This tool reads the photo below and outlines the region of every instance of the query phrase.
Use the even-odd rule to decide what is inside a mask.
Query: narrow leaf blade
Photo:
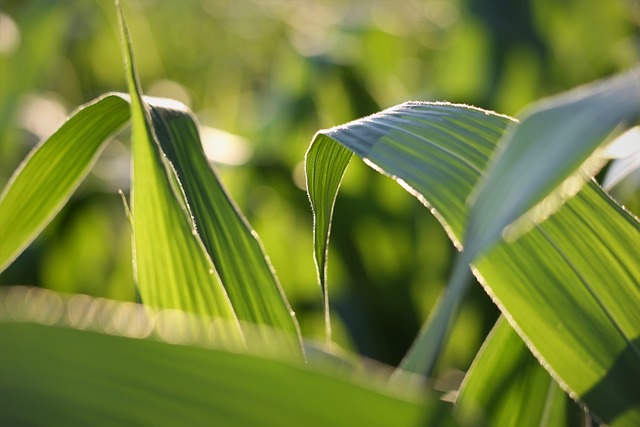
[[[140,294],[144,303],[157,309],[177,309],[237,321],[233,308],[210,259],[195,229],[188,219],[188,214],[181,204],[173,169],[163,156],[153,126],[148,108],[142,97],[135,66],[130,38],[122,9],[118,7],[120,26],[124,43],[124,55],[131,102],[133,153],[133,181],[131,199],[136,274]],[[241,336],[239,323],[236,335]]]
[[[327,343],[331,344],[331,329],[329,311],[329,302],[327,288],[327,276],[328,248],[331,220],[339,186],[352,156],[351,152],[330,138],[318,133],[314,139],[305,156],[305,168],[307,193],[310,199],[314,220],[313,236],[314,246],[314,260],[319,284],[322,292],[325,317],[326,338]]]
[[[16,171],[0,197],[0,271],[4,270],[35,238],[62,208],[88,173],[110,138],[119,131],[128,120],[130,115],[128,102],[117,94],[107,94],[78,108],[62,126],[52,135],[40,143],[30,154]]]

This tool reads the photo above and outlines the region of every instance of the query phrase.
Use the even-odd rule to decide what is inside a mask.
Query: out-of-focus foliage
[[[514,1],[477,0],[331,1],[191,0],[176,2],[146,0],[125,2],[137,48],[138,67],[146,94],[180,99],[199,115],[206,151],[219,167],[223,180],[261,238],[306,336],[323,335],[321,299],[313,268],[310,208],[304,189],[303,156],[310,138],[318,128],[336,125],[410,99],[463,102],[513,115],[531,100],[625,69],[638,61],[640,6],[632,0]],[[367,172],[355,161],[344,181],[333,226],[331,270],[334,340],[367,356],[395,364],[405,352],[444,286],[453,251],[442,229],[423,207],[388,180]],[[57,128],[71,108],[110,90],[125,90],[112,2],[21,1],[7,0],[0,5],[0,188],[34,143]],[[0,278],[1,284],[25,284],[126,300],[134,300],[129,227],[117,189],[128,190],[130,168],[126,136],[110,143],[91,175],[57,219]],[[439,370],[466,369],[498,313],[479,287],[473,287],[459,318]]]

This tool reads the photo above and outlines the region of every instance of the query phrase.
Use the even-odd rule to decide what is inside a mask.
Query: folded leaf
[[[208,162],[203,151],[195,119],[185,106],[176,101],[146,98],[151,114],[153,128],[163,151],[174,168],[184,194],[194,225],[212,260],[239,319],[252,323],[276,327],[299,338],[289,343],[293,354],[300,353],[301,339],[297,322],[282,289],[257,236],[222,185],[217,175]]]
[[[550,218],[513,243],[501,243],[477,261],[474,272],[514,328],[557,382],[575,398],[579,398],[604,422],[630,426],[640,422],[640,410],[633,384],[640,383],[640,354],[637,341],[640,336],[640,315],[637,309],[640,301],[638,254],[639,222],[604,194],[594,183],[590,183]],[[460,246],[466,218],[465,201],[478,180],[508,121],[505,117],[467,107],[443,104],[407,103],[343,126],[326,131],[312,141],[310,152],[316,144],[341,144],[353,151],[375,169],[390,176],[430,208],[442,222],[455,244]],[[317,200],[313,209],[329,219],[336,193],[309,184],[309,191],[319,191],[310,199]],[[327,162],[308,162],[307,169],[329,170],[333,166]],[[346,167],[340,164],[332,173],[341,175]],[[422,353],[418,351],[409,356],[419,362]],[[326,244],[325,235],[320,240]]]

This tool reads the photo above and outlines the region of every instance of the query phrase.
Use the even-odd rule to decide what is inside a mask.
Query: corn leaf
[[[141,294],[147,304],[157,307],[184,309],[197,313],[235,317],[225,292],[231,295],[242,320],[279,328],[287,335],[298,336],[289,344],[290,352],[300,354],[301,346],[297,323],[259,241],[229,197],[215,174],[206,163],[193,117],[180,103],[148,98],[142,101],[130,50],[126,50],[128,76],[133,96],[108,94],[80,107],[61,128],[37,147],[17,170],[0,197],[0,266],[3,270],[36,237],[67,201],[88,172],[109,139],[129,120],[132,107],[134,111],[134,186],[132,200],[137,272]],[[166,161],[162,148],[166,149],[170,161]],[[126,47],[130,48],[129,38],[125,33]],[[153,123],[148,109],[153,109]],[[223,289],[218,273],[224,282]],[[161,239],[166,245],[157,244]]]
[[[640,335],[638,272],[638,221],[607,198],[595,184],[591,183],[555,215],[514,243],[502,243],[478,262],[474,272],[522,338],[559,384],[575,398],[579,398],[604,421],[632,425],[640,416],[640,410],[633,384],[640,381],[640,359],[637,340]],[[461,106],[437,104],[407,103],[361,120],[323,132],[324,138],[316,137],[309,150],[320,150],[316,145],[341,144],[354,152],[377,170],[389,175],[429,207],[442,222],[456,246],[460,246],[466,218],[465,201],[474,187],[509,120],[501,116]],[[326,200],[335,200],[335,193],[313,195],[314,210],[326,210]],[[307,161],[307,170],[316,168],[320,171],[331,169],[332,164]],[[415,352],[409,356],[418,361],[422,353]],[[452,300],[460,300],[462,292],[458,293]],[[449,322],[441,322],[441,330]]]
[[[456,406],[463,419],[474,420],[484,425],[545,427],[558,426],[575,426],[584,425],[579,408],[549,375],[531,353],[521,339],[509,325],[505,318],[501,316],[477,355],[465,378],[456,401]]]
[[[620,123],[638,116],[640,109],[640,67],[632,72],[589,85],[538,103],[526,111],[521,124],[513,123],[507,130],[493,156],[493,160],[466,202],[471,206],[465,232],[464,252],[457,259],[446,291],[435,313],[431,316],[402,365],[403,369],[429,374],[433,368],[452,318],[456,313],[470,281],[469,266],[480,252],[485,251],[503,237],[511,241],[550,215],[579,190],[584,183],[604,163],[599,155],[591,154],[602,142],[604,137]]]
[[[225,190],[215,172],[208,163],[203,151],[195,119],[183,105],[175,101],[147,99],[150,110],[154,130],[163,151],[173,166],[182,188],[197,230],[212,260],[239,319],[247,322],[275,327],[299,338],[290,343],[292,353],[300,352],[301,344],[297,322],[258,238]]]
[[[318,133],[314,139],[317,143],[312,144],[306,154],[305,161],[305,166],[307,193],[311,203],[314,214],[313,240],[314,244],[314,260],[319,284],[322,292],[325,317],[326,338],[327,342],[331,343],[331,331],[327,285],[326,281],[328,256],[328,243],[332,217],[339,186],[353,153],[322,134]],[[321,167],[314,167],[321,164]]]
[[[253,425],[304,426],[378,426],[457,425],[451,417],[451,405],[412,388],[400,394],[381,387],[380,383],[324,368],[320,371],[305,364],[282,360],[220,348],[219,343],[210,345],[209,330],[205,327],[200,335],[194,333],[194,327],[180,328],[183,314],[175,313],[163,322],[163,312],[155,313],[136,304],[94,299],[84,296],[62,297],[55,293],[15,288],[0,296],[0,340],[3,350],[0,356],[0,425],[80,426],[145,425],[152,426],[201,425],[247,426]]]
[[[180,204],[179,184],[170,163],[163,157],[147,105],[143,100],[134,61],[130,37],[122,9],[118,6],[120,26],[124,43],[124,55],[127,79],[131,100],[131,109],[133,152],[133,183],[131,193],[131,206],[133,229],[135,271],[140,295],[145,304],[158,309],[177,309],[224,319],[237,320],[233,307],[208,255],[193,225],[188,219],[187,209]],[[238,336],[242,335],[239,323],[236,328]]]
[[[472,208],[469,216],[465,240],[465,248],[471,258],[501,238],[502,234],[512,240],[532,225],[545,219],[561,206],[563,199],[570,197],[604,164],[596,158],[589,159],[605,138],[622,122],[640,118],[640,66],[630,72],[570,91],[545,101],[538,102],[523,113],[521,123],[512,125],[508,130],[490,166],[472,196]]]
[[[557,213],[515,242],[499,245],[477,261],[475,274],[530,348],[565,390],[585,403],[604,422],[614,425],[636,425],[640,420],[640,398],[635,390],[640,379],[640,290],[638,279],[640,275],[639,255],[640,223],[608,197],[594,182],[590,182]]]
[[[352,152],[362,158],[372,168],[391,177],[426,206],[440,222],[456,247],[461,250],[467,207],[465,201],[470,194],[505,128],[512,121],[507,117],[472,107],[440,103],[426,103],[408,102],[369,117],[317,133],[306,155],[307,188],[314,213],[314,250],[319,279],[328,302],[326,281],[327,257],[330,223],[340,181],[345,171]],[[444,315],[425,325],[421,335],[430,338],[417,340],[416,357],[405,360],[403,368],[415,372],[427,372],[434,363],[449,322]],[[450,305],[449,310],[439,310],[446,315],[457,305],[463,291],[454,289],[443,301]]]
[[[17,169],[0,196],[0,271],[4,270],[35,238],[61,209],[84,178],[88,173],[110,138],[126,124],[129,118],[129,106],[127,101],[117,94],[107,94],[78,108],[71,116],[56,132],[37,146]]]

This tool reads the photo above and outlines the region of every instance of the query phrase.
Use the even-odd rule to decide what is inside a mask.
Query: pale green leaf
[[[339,186],[353,153],[319,132],[305,155],[306,188],[314,214],[313,240],[314,244],[314,258],[318,281],[322,290],[325,316],[326,339],[329,344],[331,341],[331,329],[329,313],[329,304],[326,280],[328,255],[328,246],[332,215]]]
[[[584,402],[604,422],[614,425],[637,425],[640,421],[640,396],[637,392],[640,376],[640,271],[638,260],[640,256],[640,223],[612,201],[594,182],[590,182],[557,213],[512,244],[500,244],[476,262],[476,275],[532,350],[563,388]]]
[[[138,189],[132,205],[138,220],[132,216],[138,247],[136,257],[140,291],[146,303],[156,307],[177,308],[208,314],[222,313],[231,314],[228,300],[216,274],[217,268],[244,320],[279,328],[288,333],[298,334],[297,324],[259,243],[230,199],[216,176],[206,164],[191,114],[163,101],[147,99],[151,103],[162,138],[157,142],[156,130],[149,126],[143,104],[137,94],[134,98],[136,117],[135,139],[144,142],[135,144],[134,187]],[[0,204],[0,263],[4,269],[35,237],[63,206],[88,172],[111,135],[118,131],[130,118],[130,97],[122,94],[109,94],[79,108],[61,128],[38,146],[15,173],[3,194]],[[184,181],[188,205],[192,208],[197,225],[215,263],[210,260],[189,219],[191,214],[181,204],[180,183],[158,142],[162,142]],[[300,337],[290,343],[291,351],[300,355]],[[135,82],[134,69],[127,70],[131,81]]]
[[[382,173],[390,176],[425,205],[441,223],[456,246],[461,249],[467,207],[465,201],[472,190],[510,119],[504,116],[472,107],[442,103],[427,103],[409,102],[359,120],[318,133],[309,148],[306,161],[307,186],[314,213],[315,256],[321,284],[325,287],[328,243],[330,221],[340,180],[348,164],[350,153],[344,147],[354,152],[372,167]],[[415,356],[403,360],[403,369],[422,373],[431,371],[448,327],[450,315],[459,304],[465,289],[459,286],[448,291],[438,312],[423,328],[420,336],[429,338],[416,340]],[[459,276],[470,275],[466,270],[458,270]],[[457,283],[466,284],[463,276]]]
[[[61,209],[90,170],[109,139],[125,125],[129,118],[129,104],[118,94],[107,94],[78,108],[56,132],[37,146],[18,168],[0,196],[0,271],[4,270],[35,238]]]

